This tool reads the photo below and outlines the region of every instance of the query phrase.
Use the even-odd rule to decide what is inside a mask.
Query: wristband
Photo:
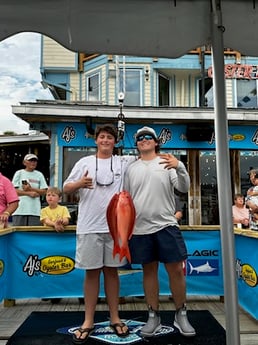
[[[5,211],[2,213],[8,215],[9,218],[10,214],[8,211],[7,211]]]

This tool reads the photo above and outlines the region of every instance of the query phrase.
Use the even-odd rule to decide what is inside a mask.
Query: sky
[[[17,105],[21,102],[34,102],[39,99],[53,99],[49,91],[49,90],[43,88],[40,82],[41,81],[40,68],[40,34],[36,33],[19,33],[0,42],[0,134],[2,134],[6,131],[12,131],[19,134],[29,133],[29,124],[12,114],[11,105]]]

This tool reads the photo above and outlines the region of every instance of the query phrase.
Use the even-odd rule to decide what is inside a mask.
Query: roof
[[[25,143],[38,142],[42,142],[46,143],[49,141],[49,137],[46,134],[42,133],[37,134],[33,134],[27,133],[29,134],[14,135],[8,136],[4,135],[0,135],[0,145],[6,145],[16,143]]]

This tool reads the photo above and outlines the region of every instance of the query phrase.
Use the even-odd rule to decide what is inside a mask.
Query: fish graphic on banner
[[[208,275],[217,275],[218,273],[218,264],[217,260],[211,260],[206,260],[205,264],[201,262],[204,260],[188,260],[188,267],[189,265],[188,275],[197,275],[201,274]]]

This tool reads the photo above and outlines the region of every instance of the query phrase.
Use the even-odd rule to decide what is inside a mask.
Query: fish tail
[[[191,275],[193,271],[193,267],[190,262],[188,262],[190,267],[190,273]]]
[[[113,251],[113,257],[114,259],[116,255],[119,254],[120,254],[121,257],[121,250],[118,244],[114,244]]]
[[[121,247],[120,250],[120,262],[122,261],[123,257],[126,257],[129,263],[131,263],[131,256],[128,245],[127,247]]]

